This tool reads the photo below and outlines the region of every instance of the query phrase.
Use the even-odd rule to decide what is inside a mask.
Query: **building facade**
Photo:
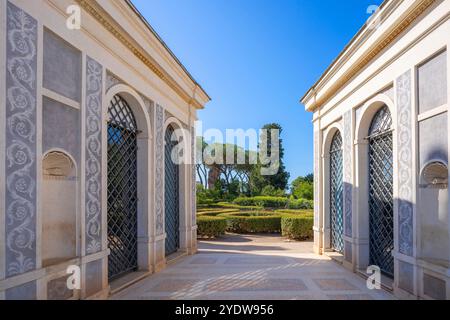
[[[0,102],[0,270],[0,299],[86,299],[107,297],[111,291],[164,268],[168,260],[183,254],[196,253],[196,221],[194,153],[194,126],[197,110],[202,109],[210,99],[128,0],[121,1],[109,0],[6,0],[0,2]],[[67,281],[73,275],[74,290],[67,286]],[[79,12],[81,28],[73,28]],[[77,286],[77,269],[81,280]]]
[[[400,298],[450,299],[450,240],[448,194],[448,181],[449,115],[448,108],[449,86],[450,0],[390,0],[384,2],[378,11],[359,32],[313,87],[303,97],[302,102],[313,115],[314,130],[315,202],[314,246],[317,253],[329,255],[353,271],[368,276],[367,267],[376,266],[381,272],[381,284]]]

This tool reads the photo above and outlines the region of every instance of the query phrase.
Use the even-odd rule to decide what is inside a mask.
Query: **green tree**
[[[291,187],[291,194],[297,199],[302,199],[313,200],[314,196],[314,179],[312,174],[311,174],[304,177],[299,177],[292,182]]]
[[[264,196],[281,197],[285,197],[286,195],[286,194],[285,190],[277,189],[274,187],[270,185],[268,185],[262,189],[261,195]]]
[[[283,159],[284,159],[284,155],[283,140],[281,139],[281,135],[283,130],[281,125],[274,123],[265,125],[262,129],[269,130],[267,137],[267,155],[269,158],[272,154],[272,147],[274,144],[271,140],[270,130],[279,130],[279,168],[277,174],[264,176],[261,174],[262,164],[258,160],[258,164],[254,166],[250,176],[250,188],[253,195],[261,194],[263,189],[267,186],[271,186],[277,190],[286,190],[288,187],[288,183],[290,175],[286,170]]]

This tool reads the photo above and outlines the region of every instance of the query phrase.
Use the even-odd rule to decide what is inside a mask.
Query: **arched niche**
[[[47,153],[44,157],[42,163],[42,240],[42,265],[45,267],[58,264],[76,257],[78,253],[78,222],[77,207],[78,179],[77,170],[74,159],[63,151],[55,150]]]
[[[421,168],[419,186],[418,210],[420,222],[420,234],[419,251],[420,257],[435,264],[445,266],[449,265],[450,261],[450,239],[448,231],[449,222],[448,211],[448,164],[440,159],[430,161]]]

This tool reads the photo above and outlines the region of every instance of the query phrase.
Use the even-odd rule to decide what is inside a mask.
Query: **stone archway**
[[[112,115],[110,111],[111,103],[119,97],[126,103],[128,109],[127,114],[132,114],[134,118],[134,125],[128,128],[125,124],[125,129],[129,129],[124,136],[135,134],[136,142],[136,195],[137,200],[136,207],[136,219],[137,223],[136,236],[136,240],[133,246],[136,251],[135,257],[137,257],[130,271],[149,271],[153,269],[154,258],[150,248],[151,245],[148,240],[152,235],[155,227],[152,207],[154,202],[152,196],[154,191],[152,181],[153,151],[151,118],[147,107],[139,94],[129,87],[123,84],[119,84],[109,89],[106,95],[103,107],[104,117],[110,125]],[[103,158],[104,166],[102,184],[103,210],[106,217],[108,210],[107,204],[108,194],[108,179],[107,168],[108,160],[105,152]],[[109,126],[105,123],[103,127],[103,149],[108,150],[108,139],[113,140]],[[105,217],[102,224],[104,231],[108,230],[108,219]],[[133,195],[125,195],[128,197],[133,198]],[[108,241],[105,241],[105,245],[108,245]],[[121,121],[120,125],[124,125]],[[114,280],[110,276],[110,280]]]
[[[388,106],[383,106],[373,117],[368,136],[369,146],[369,165],[368,169],[369,189],[369,264],[378,266],[384,274],[393,277],[394,271],[394,259],[392,255],[394,248],[394,209],[393,186],[393,148],[392,119]]]
[[[371,208],[377,199],[376,196],[370,196],[371,192],[377,192],[374,183],[370,183],[370,179],[374,177],[370,175],[371,170],[379,170],[375,168],[375,161],[370,161],[371,155],[376,157],[379,153],[373,153],[374,142],[377,137],[375,125],[377,115],[381,115],[381,110],[390,114],[389,131],[381,130],[381,136],[385,133],[390,133],[391,144],[390,149],[386,149],[391,156],[387,158],[392,165],[392,171],[395,172],[396,161],[397,157],[394,151],[396,148],[396,142],[393,138],[393,132],[395,131],[396,117],[394,104],[390,98],[380,93],[357,110],[357,117],[355,137],[356,190],[356,214],[354,218],[355,226],[355,258],[357,270],[366,270],[367,266],[374,265],[375,260],[371,255],[371,247],[374,248],[374,242],[371,243],[370,239],[375,233],[371,230],[371,226],[376,226],[377,224],[374,219],[373,208],[371,214]],[[392,199],[392,215],[394,215],[394,203],[393,199],[395,192],[395,180],[391,178],[389,180],[392,185],[389,198]],[[391,227],[393,235],[388,238],[392,240],[392,245],[386,246],[389,250],[389,256],[393,247],[393,239],[395,236],[395,219],[392,219]],[[392,277],[389,271],[384,273]],[[381,159],[381,166],[383,167]]]

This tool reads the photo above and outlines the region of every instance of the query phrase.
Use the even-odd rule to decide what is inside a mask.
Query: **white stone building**
[[[314,244],[317,253],[330,255],[355,272],[366,274],[368,266],[375,265],[381,268],[383,285],[402,298],[450,299],[450,240],[448,194],[448,128],[449,116],[448,107],[450,66],[450,0],[390,0],[383,3],[379,11],[358,33],[317,82],[302,99],[307,111],[314,112],[315,213]]]
[[[162,269],[172,256],[196,253],[194,142],[193,133],[197,110],[203,108],[210,99],[129,1],[103,0],[3,0],[0,4],[0,145],[0,299],[80,299],[108,297],[110,290]],[[81,271],[81,290],[69,290],[66,285],[68,266],[79,266]],[[67,10],[72,4],[81,7],[81,29],[68,28],[67,21],[77,7]],[[181,165],[175,165],[169,157],[176,145],[183,146]]]

